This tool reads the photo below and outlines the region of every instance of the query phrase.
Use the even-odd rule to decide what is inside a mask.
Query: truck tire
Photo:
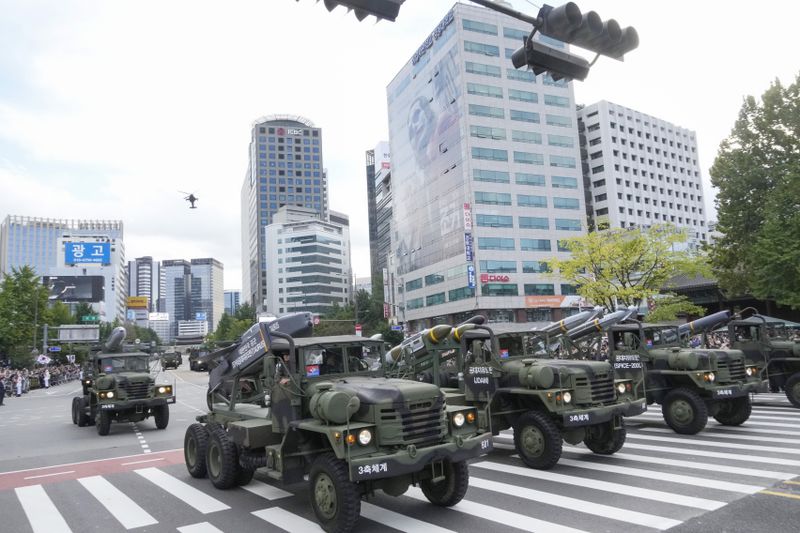
[[[254,477],[255,469],[245,468],[240,466],[237,472],[236,481],[236,486],[244,486],[250,483]]]
[[[218,426],[214,426],[213,428],[209,428],[209,437],[207,446],[206,461],[207,474],[212,483],[216,488],[225,490],[235,486],[239,469],[237,451],[235,443],[230,440],[224,429]]]
[[[789,377],[786,382],[784,387],[787,398],[794,407],[800,408],[800,372],[798,372]]]
[[[696,434],[706,426],[708,418],[708,413],[706,405],[696,392],[687,388],[678,388],[669,392],[664,398],[662,405],[662,413],[666,422],[677,434]]]
[[[89,425],[89,418],[86,412],[86,408],[85,399],[82,397],[78,397],[75,406],[77,413],[77,422],[76,422],[79,427],[85,427]]]
[[[111,417],[109,411],[101,410],[98,414],[96,424],[96,428],[98,435],[103,436],[108,435],[110,431],[111,421]]]
[[[749,395],[741,397],[725,400],[719,402],[719,410],[713,418],[721,424],[731,426],[736,426],[740,425],[750,418],[752,410],[752,405]]]
[[[352,531],[360,516],[361,497],[356,484],[350,481],[346,464],[330,453],[325,453],[317,457],[312,464],[309,475],[311,503],[318,521],[324,530],[329,533],[342,533]]]
[[[71,412],[73,424],[77,425],[80,418],[80,413],[78,409],[78,402],[82,397],[73,397]]]
[[[207,476],[206,459],[208,440],[208,432],[205,426],[199,423],[193,423],[186,430],[184,441],[184,456],[187,469],[191,476],[197,478],[203,478]]]
[[[450,507],[460,502],[466,493],[469,485],[469,473],[466,461],[462,461],[454,463],[447,461],[445,464],[445,479],[438,482],[428,479],[420,482],[420,487],[423,493],[432,504],[442,507]]]
[[[152,409],[155,421],[156,428],[160,430],[164,429],[168,426],[169,420],[169,408],[167,404],[157,406]]]
[[[587,433],[583,443],[594,453],[604,455],[612,455],[622,448],[626,439],[626,429],[624,425],[624,420],[621,420],[621,426],[617,429],[613,429],[613,422],[598,425],[593,427],[587,428]]]
[[[562,437],[559,430],[546,414],[536,411],[529,411],[521,416],[517,421],[514,427],[514,440],[515,446],[523,462],[529,467],[537,469],[550,469],[559,461],[562,451]]]

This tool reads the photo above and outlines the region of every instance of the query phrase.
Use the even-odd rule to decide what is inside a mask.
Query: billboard
[[[151,321],[169,321],[169,313],[157,312],[153,312],[155,313],[149,313],[148,319]]]
[[[42,284],[48,288],[49,292],[49,300],[53,301],[98,303],[104,300],[104,276],[42,276]]]
[[[111,250],[111,243],[107,242],[65,242],[65,264],[70,265],[91,263],[98,264],[110,264]]]
[[[99,325],[63,325],[58,328],[58,342],[99,342]]]
[[[149,300],[148,297],[134,296],[127,298],[127,307],[130,309],[146,309],[150,306],[148,304]]]
[[[199,321],[203,321],[207,320],[207,313],[205,312],[196,312],[195,315],[195,320]]]

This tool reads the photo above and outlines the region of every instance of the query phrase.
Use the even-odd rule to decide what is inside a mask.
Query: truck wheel
[[[740,425],[750,418],[752,408],[752,404],[749,396],[742,397],[721,401],[718,412],[714,417],[721,425],[734,426]]]
[[[562,451],[562,437],[557,427],[546,415],[537,411],[529,411],[520,417],[514,427],[514,440],[515,446],[523,462],[529,467],[539,469],[550,469],[559,461]]]
[[[77,422],[76,422],[79,427],[86,427],[89,423],[89,418],[86,412],[85,398],[80,397],[76,398],[75,406],[77,418]]]
[[[422,491],[426,497],[432,504],[443,507],[450,507],[460,502],[466,493],[469,485],[469,474],[467,465],[465,461],[453,463],[449,462],[445,462],[445,479],[437,482],[429,479],[420,482],[420,486]]]
[[[208,440],[208,433],[206,427],[199,423],[193,423],[186,430],[184,441],[184,456],[187,469],[191,476],[197,478],[203,478],[207,476],[206,459]]]
[[[154,407],[152,411],[154,415],[156,428],[161,430],[166,428],[168,424],[169,420],[169,409],[168,405],[161,405]]]
[[[239,467],[236,445],[228,438],[227,434],[223,428],[215,426],[209,429],[209,438],[207,446],[206,461],[207,474],[213,485],[219,489],[228,489],[235,486]]]
[[[98,435],[103,436],[108,435],[110,431],[111,421],[111,417],[109,412],[101,410],[98,414],[96,424],[96,428]]]
[[[254,476],[255,470],[250,468],[244,468],[240,466],[237,472],[236,481],[236,485],[243,486],[249,484],[252,480]]]
[[[333,454],[327,453],[317,457],[312,464],[309,477],[310,485],[310,497],[313,509],[318,521],[324,530],[328,532],[349,532],[355,527],[360,515],[361,496],[357,489],[357,485],[349,480],[347,468],[344,462],[335,458]]]
[[[687,388],[679,388],[671,391],[665,396],[662,405],[662,413],[666,422],[677,434],[696,434],[706,426],[708,415],[707,407],[698,394]]]
[[[626,430],[624,425],[624,421],[621,420],[621,426],[617,429],[613,429],[613,422],[598,425],[593,427],[587,428],[587,433],[583,443],[594,453],[604,455],[612,455],[622,448],[626,439]]]
[[[787,379],[784,387],[785,389],[785,393],[788,399],[793,406],[800,408],[800,373],[795,373]]]
[[[77,425],[80,418],[80,414],[78,408],[78,401],[82,398],[78,397],[74,397],[72,402],[72,406],[71,411],[73,424]]]

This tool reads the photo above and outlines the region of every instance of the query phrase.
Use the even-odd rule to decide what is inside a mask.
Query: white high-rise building
[[[127,270],[128,280],[128,296],[133,296],[148,297],[149,312],[158,312],[164,305],[163,299],[166,293],[163,281],[165,279],[163,270],[160,263],[149,256],[140,257],[128,262]]]
[[[670,223],[689,232],[688,247],[696,248],[709,238],[695,132],[647,114],[607,101],[602,101],[582,107],[578,112],[584,164],[584,184],[591,198],[586,211],[597,228],[643,227],[661,223]]]
[[[349,222],[347,215],[331,211],[328,219],[324,220],[312,209],[285,206],[277,211],[271,224],[266,229],[266,244],[271,253],[267,255],[266,302],[266,312],[277,315],[293,312],[308,312],[324,314],[335,304],[342,306],[347,304],[351,297],[351,272]]]
[[[481,312],[492,321],[526,321],[553,320],[573,312],[580,303],[574,287],[548,275],[547,259],[564,255],[559,240],[584,234],[587,228],[574,96],[571,84],[512,67],[510,56],[530,33],[530,25],[495,11],[471,5],[455,4],[387,87],[390,135],[393,206],[389,285],[395,289],[392,311],[397,320],[407,322],[412,330],[439,322],[454,323]],[[536,38],[553,47],[565,49],[565,45],[537,34]]]

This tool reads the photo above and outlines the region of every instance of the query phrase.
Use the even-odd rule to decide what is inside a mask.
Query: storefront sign
[[[557,295],[550,295],[546,296],[525,296],[525,304],[527,308],[537,308],[541,307],[548,308],[559,308],[565,296]]]
[[[481,283],[496,282],[509,282],[511,278],[507,275],[501,274],[481,274],[480,279]]]

